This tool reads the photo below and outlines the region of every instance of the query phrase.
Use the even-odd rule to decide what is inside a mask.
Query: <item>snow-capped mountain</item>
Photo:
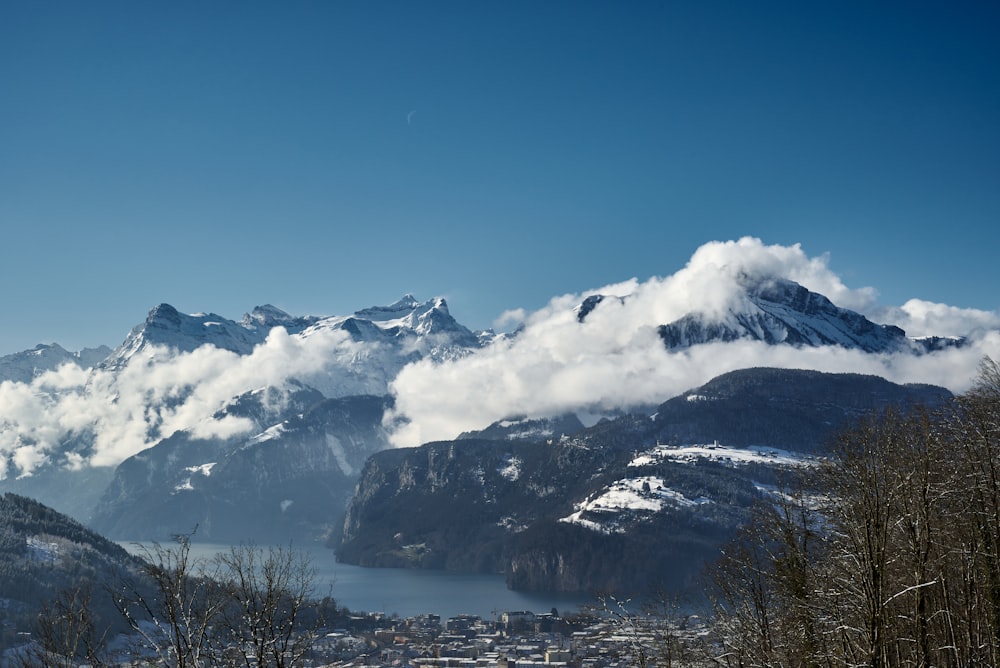
[[[84,369],[92,368],[103,360],[111,353],[111,349],[105,346],[84,349],[73,354],[57,344],[52,344],[40,344],[32,349],[0,357],[0,382],[5,380],[22,383],[29,383],[43,372],[55,370],[68,363]]]
[[[421,303],[408,293],[400,300],[388,306],[367,308],[355,312],[352,316],[327,318],[319,320],[303,331],[301,335],[308,337],[324,330],[339,329],[349,333],[356,342],[393,343],[421,356],[443,359],[453,355],[461,355],[483,343],[481,337],[458,323],[450,314],[446,301],[442,298],[437,298]]]
[[[244,326],[215,314],[182,314],[172,306],[164,303],[157,306],[150,311],[145,321],[132,329],[124,341],[101,365],[106,368],[119,369],[125,366],[135,355],[153,345],[164,346],[178,352],[190,352],[205,344],[242,355],[249,354],[255,346],[263,342],[270,328]]]
[[[367,308],[347,316],[293,316],[271,305],[258,306],[237,322],[215,314],[183,314],[168,304],[157,305],[114,351],[105,348],[99,356],[74,356],[56,347],[43,347],[7,358],[19,383],[26,383],[41,371],[65,362],[88,362],[92,370],[85,386],[54,389],[24,385],[16,390],[40,405],[26,420],[54,408],[65,410],[73,428],[63,433],[32,423],[19,424],[13,415],[0,428],[0,443],[14,443],[21,451],[5,449],[6,477],[0,469],[0,487],[30,494],[81,519],[88,519],[104,488],[80,490],[73,480],[107,485],[111,474],[90,477],[85,471],[107,471],[106,466],[88,467],[87,460],[108,461],[102,450],[119,451],[148,458],[157,452],[157,470],[129,480],[126,498],[152,498],[184,476],[187,468],[210,461],[219,463],[216,473],[232,470],[232,452],[257,442],[255,465],[273,471],[285,465],[275,459],[288,454],[290,446],[262,447],[287,442],[292,433],[309,434],[319,446],[307,457],[300,451],[297,461],[319,462],[311,474],[339,477],[329,493],[339,507],[344,506],[357,472],[370,452],[389,446],[381,422],[392,380],[406,364],[423,358],[454,359],[478,349],[490,341],[491,333],[475,333],[456,322],[442,298],[421,302],[409,295],[388,306]],[[334,419],[326,414],[344,412],[328,400],[370,397],[381,409],[363,410],[368,426],[345,441],[344,426],[359,418]],[[103,500],[101,510],[104,526],[142,526],[141,520],[115,520],[114,513],[127,513],[127,505]],[[267,398],[252,414],[246,412],[247,396]],[[306,430],[288,427],[300,423],[306,414],[314,426]],[[280,439],[261,439],[263,433],[284,434]],[[301,499],[297,513],[310,504]],[[336,455],[336,442],[345,449]],[[138,470],[134,461],[125,468]]]
[[[387,393],[388,385],[403,366],[410,362],[426,357],[437,360],[458,357],[489,343],[491,333],[474,333],[457,322],[450,314],[445,299],[437,298],[422,302],[408,294],[389,306],[365,308],[347,316],[293,316],[271,305],[257,306],[238,322],[213,314],[182,314],[169,304],[161,304],[150,311],[145,321],[133,329],[122,344],[100,365],[105,369],[120,370],[142,351],[159,345],[175,352],[191,352],[204,345],[246,356],[266,341],[273,329],[280,328],[300,341],[343,333],[344,345],[330,346],[330,357],[314,369],[303,372],[298,379],[330,397]]]
[[[766,343],[816,347],[833,345],[870,352],[925,352],[963,343],[960,339],[929,338],[923,339],[909,339],[903,330],[895,326],[875,323],[857,312],[838,307],[826,297],[785,278],[742,275],[737,281],[742,290],[722,312],[693,311],[672,322],[660,324],[659,333],[668,349],[681,349],[704,343],[752,340]],[[577,317],[582,322],[607,298],[602,295],[589,296],[578,308]]]
[[[250,313],[244,313],[239,325],[249,330],[261,330],[266,333],[272,328],[280,326],[290,333],[297,333],[321,319],[317,316],[293,316],[282,310],[270,304],[255,307]]]
[[[389,446],[389,431],[411,418],[405,410],[390,416],[399,422],[383,426],[388,410],[400,410],[400,398],[391,396],[404,368],[416,361],[439,362],[411,367],[424,371],[464,369],[462,361],[494,374],[478,386],[488,388],[511,367],[512,359],[499,354],[482,366],[474,356],[484,353],[521,353],[516,344],[524,337],[529,347],[542,337],[523,329],[508,335],[472,331],[453,319],[443,298],[420,301],[408,294],[394,303],[336,316],[293,316],[271,305],[258,306],[237,321],[212,313],[184,314],[166,303],[153,308],[116,349],[68,353],[57,346],[44,346],[0,359],[0,378],[15,381],[5,389],[27,408],[23,416],[8,410],[0,424],[0,488],[29,494],[80,519],[89,519],[100,499],[99,522],[122,538],[165,507],[183,523],[210,525],[210,517],[235,517],[241,509],[255,508],[250,517],[292,518],[303,533],[326,531],[369,455]],[[919,352],[955,345],[955,340],[928,338],[916,343],[897,327],[879,325],[785,278],[741,278],[741,289],[724,310],[698,309],[659,327],[660,338],[639,337],[643,344],[681,350],[706,343],[746,340],[800,347],[835,345],[866,352]],[[455,441],[457,448],[482,440],[502,439],[512,444],[552,439],[582,427],[581,415],[622,415],[663,401],[669,395],[606,408],[596,404],[561,405],[546,417],[522,403],[515,416]],[[558,337],[559,346],[578,335],[586,347],[590,318],[608,318],[633,303],[626,297],[593,296],[584,299]],[[89,370],[89,380],[76,386],[32,383],[39,374],[67,362]],[[663,404],[664,435],[705,429],[690,420],[678,425],[668,421],[669,404]],[[787,424],[789,415],[763,402],[756,415]],[[289,493],[296,486],[316,492],[311,499]],[[289,459],[312,463],[304,469],[289,466]],[[546,365],[535,368],[537,380],[546,379]],[[493,397],[472,398],[457,392],[459,399],[487,402]],[[616,323],[604,321],[600,331],[612,331]],[[576,513],[569,504],[560,518]],[[530,349],[521,358],[537,360]],[[509,461],[506,471],[519,470]]]

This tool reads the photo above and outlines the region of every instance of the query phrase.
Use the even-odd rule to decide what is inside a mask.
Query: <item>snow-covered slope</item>
[[[205,344],[242,355],[249,354],[255,346],[263,342],[270,328],[244,326],[215,314],[182,314],[172,306],[164,303],[152,309],[144,322],[133,328],[124,341],[108,358],[102,366],[113,369],[121,369],[140,352],[154,345],[164,346],[178,352],[190,352]]]

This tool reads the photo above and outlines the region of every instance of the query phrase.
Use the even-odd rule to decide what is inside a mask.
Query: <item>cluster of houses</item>
[[[636,651],[655,652],[666,636],[662,628],[623,625],[614,621],[595,619],[562,619],[556,612],[537,614],[528,611],[502,612],[491,622],[474,615],[461,615],[442,621],[439,616],[430,614],[396,620],[385,620],[384,625],[363,637],[342,631],[329,634],[319,642],[333,643],[342,649],[339,661],[321,664],[327,668],[391,667],[396,668],[617,668],[636,665]]]

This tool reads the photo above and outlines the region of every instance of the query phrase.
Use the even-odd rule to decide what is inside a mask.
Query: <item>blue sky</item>
[[[470,327],[488,327],[505,309],[539,309],[552,297],[626,280],[674,274],[705,242],[755,236],[767,244],[800,244],[809,257],[829,254],[829,265],[850,288],[875,287],[886,305],[913,298],[996,311],[1000,281],[1000,11],[991,3],[855,2],[764,2],[9,2],[0,4],[0,355],[55,341],[70,349],[116,343],[159,302],[236,319],[257,304],[272,303],[294,314],[336,314],[393,301],[404,293],[447,297],[453,314]]]

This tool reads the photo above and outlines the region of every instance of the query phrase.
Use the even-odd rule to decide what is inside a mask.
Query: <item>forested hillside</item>
[[[79,587],[97,591],[116,574],[124,574],[137,568],[140,562],[120,546],[104,538],[64,515],[27,497],[8,493],[0,497],[0,595],[0,618],[3,630],[2,642],[5,647],[17,643],[18,635],[31,631],[40,607],[55,598],[60,592]],[[98,619],[110,624],[117,616],[109,596],[93,596],[93,613]]]

